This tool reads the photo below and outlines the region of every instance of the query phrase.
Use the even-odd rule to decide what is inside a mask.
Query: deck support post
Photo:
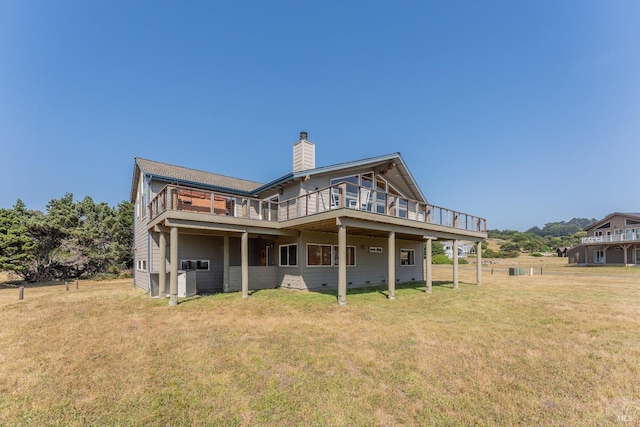
[[[158,298],[166,298],[166,250],[167,244],[166,239],[166,235],[162,230],[159,234],[159,281]]]
[[[425,281],[426,285],[426,292],[431,294],[432,290],[432,238],[427,238],[425,245],[426,254],[424,260]]]
[[[347,263],[346,248],[347,234],[345,225],[339,225],[338,228],[338,304],[342,306],[346,305],[346,287],[347,289],[346,268]]]
[[[480,241],[476,243],[476,275],[477,277],[476,282],[477,286],[481,286],[482,282],[482,242]]]
[[[178,303],[178,238],[178,228],[174,226],[170,230],[170,295],[169,306],[176,306]]]
[[[223,292],[226,293],[230,291],[229,281],[230,271],[230,267],[229,244],[229,234],[225,232],[223,239]]]
[[[457,239],[454,239],[452,248],[453,254],[453,289],[458,289],[458,283],[459,279],[458,270],[458,243],[459,243]]]
[[[242,298],[248,298],[248,281],[249,277],[248,260],[248,232],[246,231],[242,233],[241,240],[241,270],[242,294]]]
[[[388,293],[387,298],[391,300],[395,300],[395,251],[395,231],[390,231],[388,237]]]

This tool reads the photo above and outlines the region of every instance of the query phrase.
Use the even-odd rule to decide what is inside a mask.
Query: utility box
[[[181,298],[193,296],[197,294],[197,285],[196,276],[197,274],[196,270],[178,270],[178,297]]]
[[[523,268],[510,267],[509,270],[509,275],[512,276],[524,276],[525,274],[525,269]]]

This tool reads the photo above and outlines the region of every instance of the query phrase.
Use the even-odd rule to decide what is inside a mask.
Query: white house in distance
[[[458,243],[458,247],[457,251],[459,257],[465,258],[471,255],[475,254],[475,244],[472,242],[462,241]],[[449,240],[450,241],[445,241],[441,242],[446,256],[451,259],[453,256],[453,250],[454,242]]]
[[[252,290],[278,287],[307,290],[337,289],[338,304],[345,304],[348,287],[386,285],[388,299],[394,299],[396,283],[426,280],[430,291],[431,240],[469,241],[479,245],[487,236],[486,219],[434,205],[427,201],[401,155],[397,153],[321,167],[315,166],[315,145],[307,140],[307,132],[302,132],[293,147],[293,170],[265,184],[140,158],[135,159],[130,200],[135,204],[134,250],[135,263],[134,284],[154,296],[170,297],[169,305],[177,305],[179,282],[199,293],[241,291],[244,298]],[[457,257],[454,256],[453,281],[456,288],[458,281]],[[481,270],[478,266],[476,282],[481,283]]]

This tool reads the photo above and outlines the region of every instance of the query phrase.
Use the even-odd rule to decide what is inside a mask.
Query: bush
[[[447,256],[442,254],[440,254],[432,256],[432,264],[451,264],[452,262]]]
[[[535,252],[531,254],[531,256],[536,257],[541,257],[543,256],[542,253],[538,252]]]
[[[458,261],[459,264],[469,264],[468,260],[464,258],[459,258]]]

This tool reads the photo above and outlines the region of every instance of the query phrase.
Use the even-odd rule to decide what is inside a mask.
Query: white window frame
[[[147,260],[143,259],[138,259],[137,262],[137,270],[140,271],[146,272],[147,270]]]
[[[604,250],[600,249],[594,251],[594,263],[599,264],[603,264],[605,263],[605,259]]]
[[[334,265],[336,268],[339,264],[338,254],[339,252],[339,246],[335,245],[334,244],[333,249],[334,252],[332,257]],[[351,245],[347,245],[346,247],[347,249],[352,248],[353,250],[353,264],[349,264],[347,263],[346,267],[356,267],[356,247]],[[347,260],[348,262],[348,257]]]
[[[278,258],[279,256],[279,266],[282,267],[297,267],[299,263],[299,257],[298,248],[297,250],[298,245],[297,243],[293,243],[291,244],[287,244],[279,245]],[[289,253],[291,247],[295,247],[296,255],[296,264],[289,264],[290,252]],[[283,247],[287,247],[287,260],[286,258],[287,263],[283,265],[282,254],[282,249]]]
[[[411,266],[415,266],[415,249],[401,248],[400,251],[400,266],[403,267]],[[407,252],[408,256],[408,262],[410,263],[404,264],[403,263],[402,256],[403,252]]]
[[[313,268],[318,267],[332,267],[333,265],[333,245],[329,244],[313,243],[308,243],[307,245],[306,256],[306,266],[309,267]],[[330,253],[330,263],[328,264],[310,264],[309,261],[309,251],[311,246],[316,247],[329,247]]]

